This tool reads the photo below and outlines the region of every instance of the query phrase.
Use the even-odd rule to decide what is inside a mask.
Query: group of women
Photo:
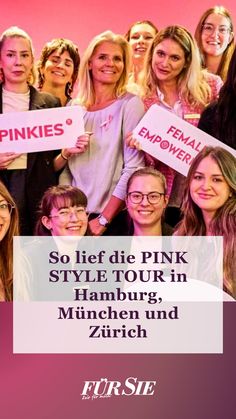
[[[21,234],[56,235],[112,234],[131,235],[171,235],[175,226],[175,234],[186,235],[224,235],[224,288],[235,297],[235,261],[236,201],[236,158],[223,148],[208,147],[201,151],[192,164],[186,181],[170,167],[139,150],[132,132],[148,108],[155,103],[205,131],[235,149],[236,53],[234,49],[233,23],[228,11],[222,7],[210,8],[202,17],[196,29],[196,41],[187,29],[181,26],[170,26],[159,31],[151,21],[141,21],[131,26],[125,37],[107,31],[95,37],[84,52],[81,62],[77,47],[67,39],[54,39],[43,48],[38,65],[37,89],[33,86],[35,82],[33,47],[30,37],[21,29],[13,27],[5,31],[0,38],[1,97],[0,101],[2,113],[63,106],[83,106],[85,134],[75,140],[75,147],[67,149],[18,155],[12,150],[6,153],[0,153],[0,238],[1,242],[0,251],[0,299],[10,300],[12,295],[12,239],[14,234],[18,234],[18,211]],[[72,92],[78,76],[78,95],[72,100]]]

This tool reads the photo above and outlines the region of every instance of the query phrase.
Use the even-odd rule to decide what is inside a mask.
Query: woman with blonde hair
[[[176,228],[175,234],[181,236],[223,236],[224,244],[223,268],[224,270],[224,289],[236,299],[236,168],[236,158],[228,151],[220,147],[205,147],[195,158],[190,167],[186,181],[182,206],[182,210],[183,218]]]
[[[195,42],[188,30],[181,26],[169,26],[158,32],[148,53],[146,65],[143,78],[141,85],[143,99],[146,109],[155,104],[156,104],[180,117],[193,125],[197,126],[201,113],[208,103],[217,98],[222,82],[219,76],[209,74],[201,69],[199,52]],[[184,181],[184,177],[178,174],[176,175],[173,169],[146,154],[147,164],[153,166],[164,174],[167,180],[167,192],[170,197],[169,206],[167,209],[167,214],[169,213],[168,223],[174,226],[178,219],[182,196],[182,186]]]
[[[209,72],[219,75],[224,82],[226,80],[228,68],[234,49],[234,42],[233,23],[232,18],[228,10],[222,6],[215,6],[206,10],[201,17],[198,23],[195,33],[195,37],[200,51],[203,67],[207,68]]]
[[[124,140],[128,133],[132,131],[144,114],[144,107],[140,98],[127,92],[126,86],[130,69],[130,52],[129,45],[125,38],[110,31],[106,31],[93,39],[84,53],[79,70],[79,96],[72,104],[79,104],[85,108],[84,120],[85,124],[85,131],[90,133],[90,140],[86,151],[82,154],[69,157],[67,170],[61,176],[60,183],[71,184],[80,188],[85,192],[88,198],[88,209],[90,213],[90,229],[94,235],[99,235],[105,232],[106,228],[123,206],[125,197],[127,180],[133,171],[139,166],[143,165],[143,157],[139,151],[130,149],[126,144]]]
[[[13,237],[19,235],[19,224],[18,213],[16,205],[13,199],[6,188],[2,182],[0,182],[0,301],[12,301],[13,295]]]
[[[139,21],[132,24],[125,35],[126,40],[128,41],[131,47],[132,53],[132,69],[129,78],[129,85],[134,83],[138,83],[139,77],[144,67],[145,61],[146,56],[149,48],[154,38],[158,31],[158,30],[154,23],[148,20],[142,20],[144,21]]]

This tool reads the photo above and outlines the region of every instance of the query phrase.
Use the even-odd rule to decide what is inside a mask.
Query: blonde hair
[[[230,26],[230,30],[232,37],[231,41],[230,41],[222,55],[220,63],[216,74],[220,76],[223,81],[225,81],[227,76],[228,67],[235,47],[234,43],[233,24],[232,18],[229,12],[225,7],[221,6],[215,6],[208,9],[204,12],[199,21],[196,28],[195,34],[195,38],[197,42],[200,51],[202,64],[205,68],[205,54],[203,50],[202,41],[202,28],[208,16],[212,14],[216,14],[221,15],[227,18],[229,22]]]
[[[175,234],[181,236],[206,236],[206,227],[201,210],[192,199],[190,192],[190,185],[196,170],[203,159],[209,156],[218,164],[224,178],[230,189],[230,193],[229,197],[222,207],[217,210],[211,222],[210,228],[212,235],[224,237],[224,259],[223,263],[224,269],[224,286],[227,291],[236,298],[236,234],[236,169],[236,158],[228,151],[220,147],[213,147],[207,146],[194,159],[190,167],[186,180],[183,202],[182,207],[183,218],[176,228]]]
[[[1,35],[0,38],[0,55],[3,46],[6,39],[11,38],[21,38],[25,39],[29,42],[30,50],[32,57],[32,67],[30,75],[28,82],[31,86],[35,83],[36,79],[36,74],[34,66],[34,52],[32,43],[32,39],[30,37],[25,31],[20,28],[16,26],[12,26],[4,31]],[[3,81],[4,79],[4,73],[3,75]]]
[[[77,99],[79,103],[87,108],[95,103],[95,94],[91,72],[89,68],[89,62],[95,51],[98,46],[105,42],[109,42],[120,46],[123,52],[124,68],[122,74],[115,87],[115,95],[118,97],[122,96],[127,91],[126,86],[127,85],[131,62],[131,56],[130,47],[128,43],[124,37],[118,34],[114,34],[114,33],[110,31],[106,31],[93,38],[85,51],[81,61],[79,72],[79,84],[78,89],[79,93]]]
[[[185,57],[185,64],[183,69],[179,75],[177,82],[178,90],[182,98],[184,98],[189,105],[199,105],[206,106],[210,100],[211,92],[210,88],[206,80],[206,76],[204,72],[202,72],[201,67],[200,57],[197,46],[192,36],[188,30],[181,26],[169,26],[159,32],[158,32],[149,51],[146,59],[146,63],[141,83],[142,96],[151,96],[155,91],[158,84],[158,80],[152,68],[152,60],[154,51],[158,44],[166,39],[170,39],[176,42],[183,50]]]

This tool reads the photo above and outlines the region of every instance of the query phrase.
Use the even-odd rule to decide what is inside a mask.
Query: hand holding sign
[[[12,152],[7,152],[5,153],[0,153],[0,170],[3,170],[7,168],[16,158],[20,156],[20,154]]]
[[[73,147],[66,149],[63,150],[63,154],[67,156],[68,158],[76,154],[84,153],[88,147],[90,136],[94,133],[90,132],[87,132],[83,135],[79,136],[76,142],[75,147]]]

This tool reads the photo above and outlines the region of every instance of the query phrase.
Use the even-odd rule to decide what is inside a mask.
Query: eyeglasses
[[[215,26],[209,23],[204,23],[202,26],[202,31],[206,33],[207,34],[211,35],[216,29],[220,34],[225,35],[231,31],[232,30],[228,27],[223,25],[219,26]]]
[[[4,217],[4,218],[10,215],[12,211],[13,208],[15,208],[15,206],[9,203],[3,203],[1,204],[0,205],[0,216]]]
[[[130,200],[133,204],[140,204],[143,200],[145,196],[146,196],[149,203],[152,204],[158,204],[160,201],[162,196],[165,196],[165,193],[160,193],[155,191],[145,194],[142,193],[138,191],[132,191],[134,192],[129,192],[127,195]]]
[[[50,215],[49,218],[59,218],[61,221],[66,222],[70,220],[72,216],[75,216],[77,218],[83,218],[87,215],[86,213],[86,209],[83,207],[77,207],[75,208],[67,208],[61,209],[58,213],[54,215]]]

